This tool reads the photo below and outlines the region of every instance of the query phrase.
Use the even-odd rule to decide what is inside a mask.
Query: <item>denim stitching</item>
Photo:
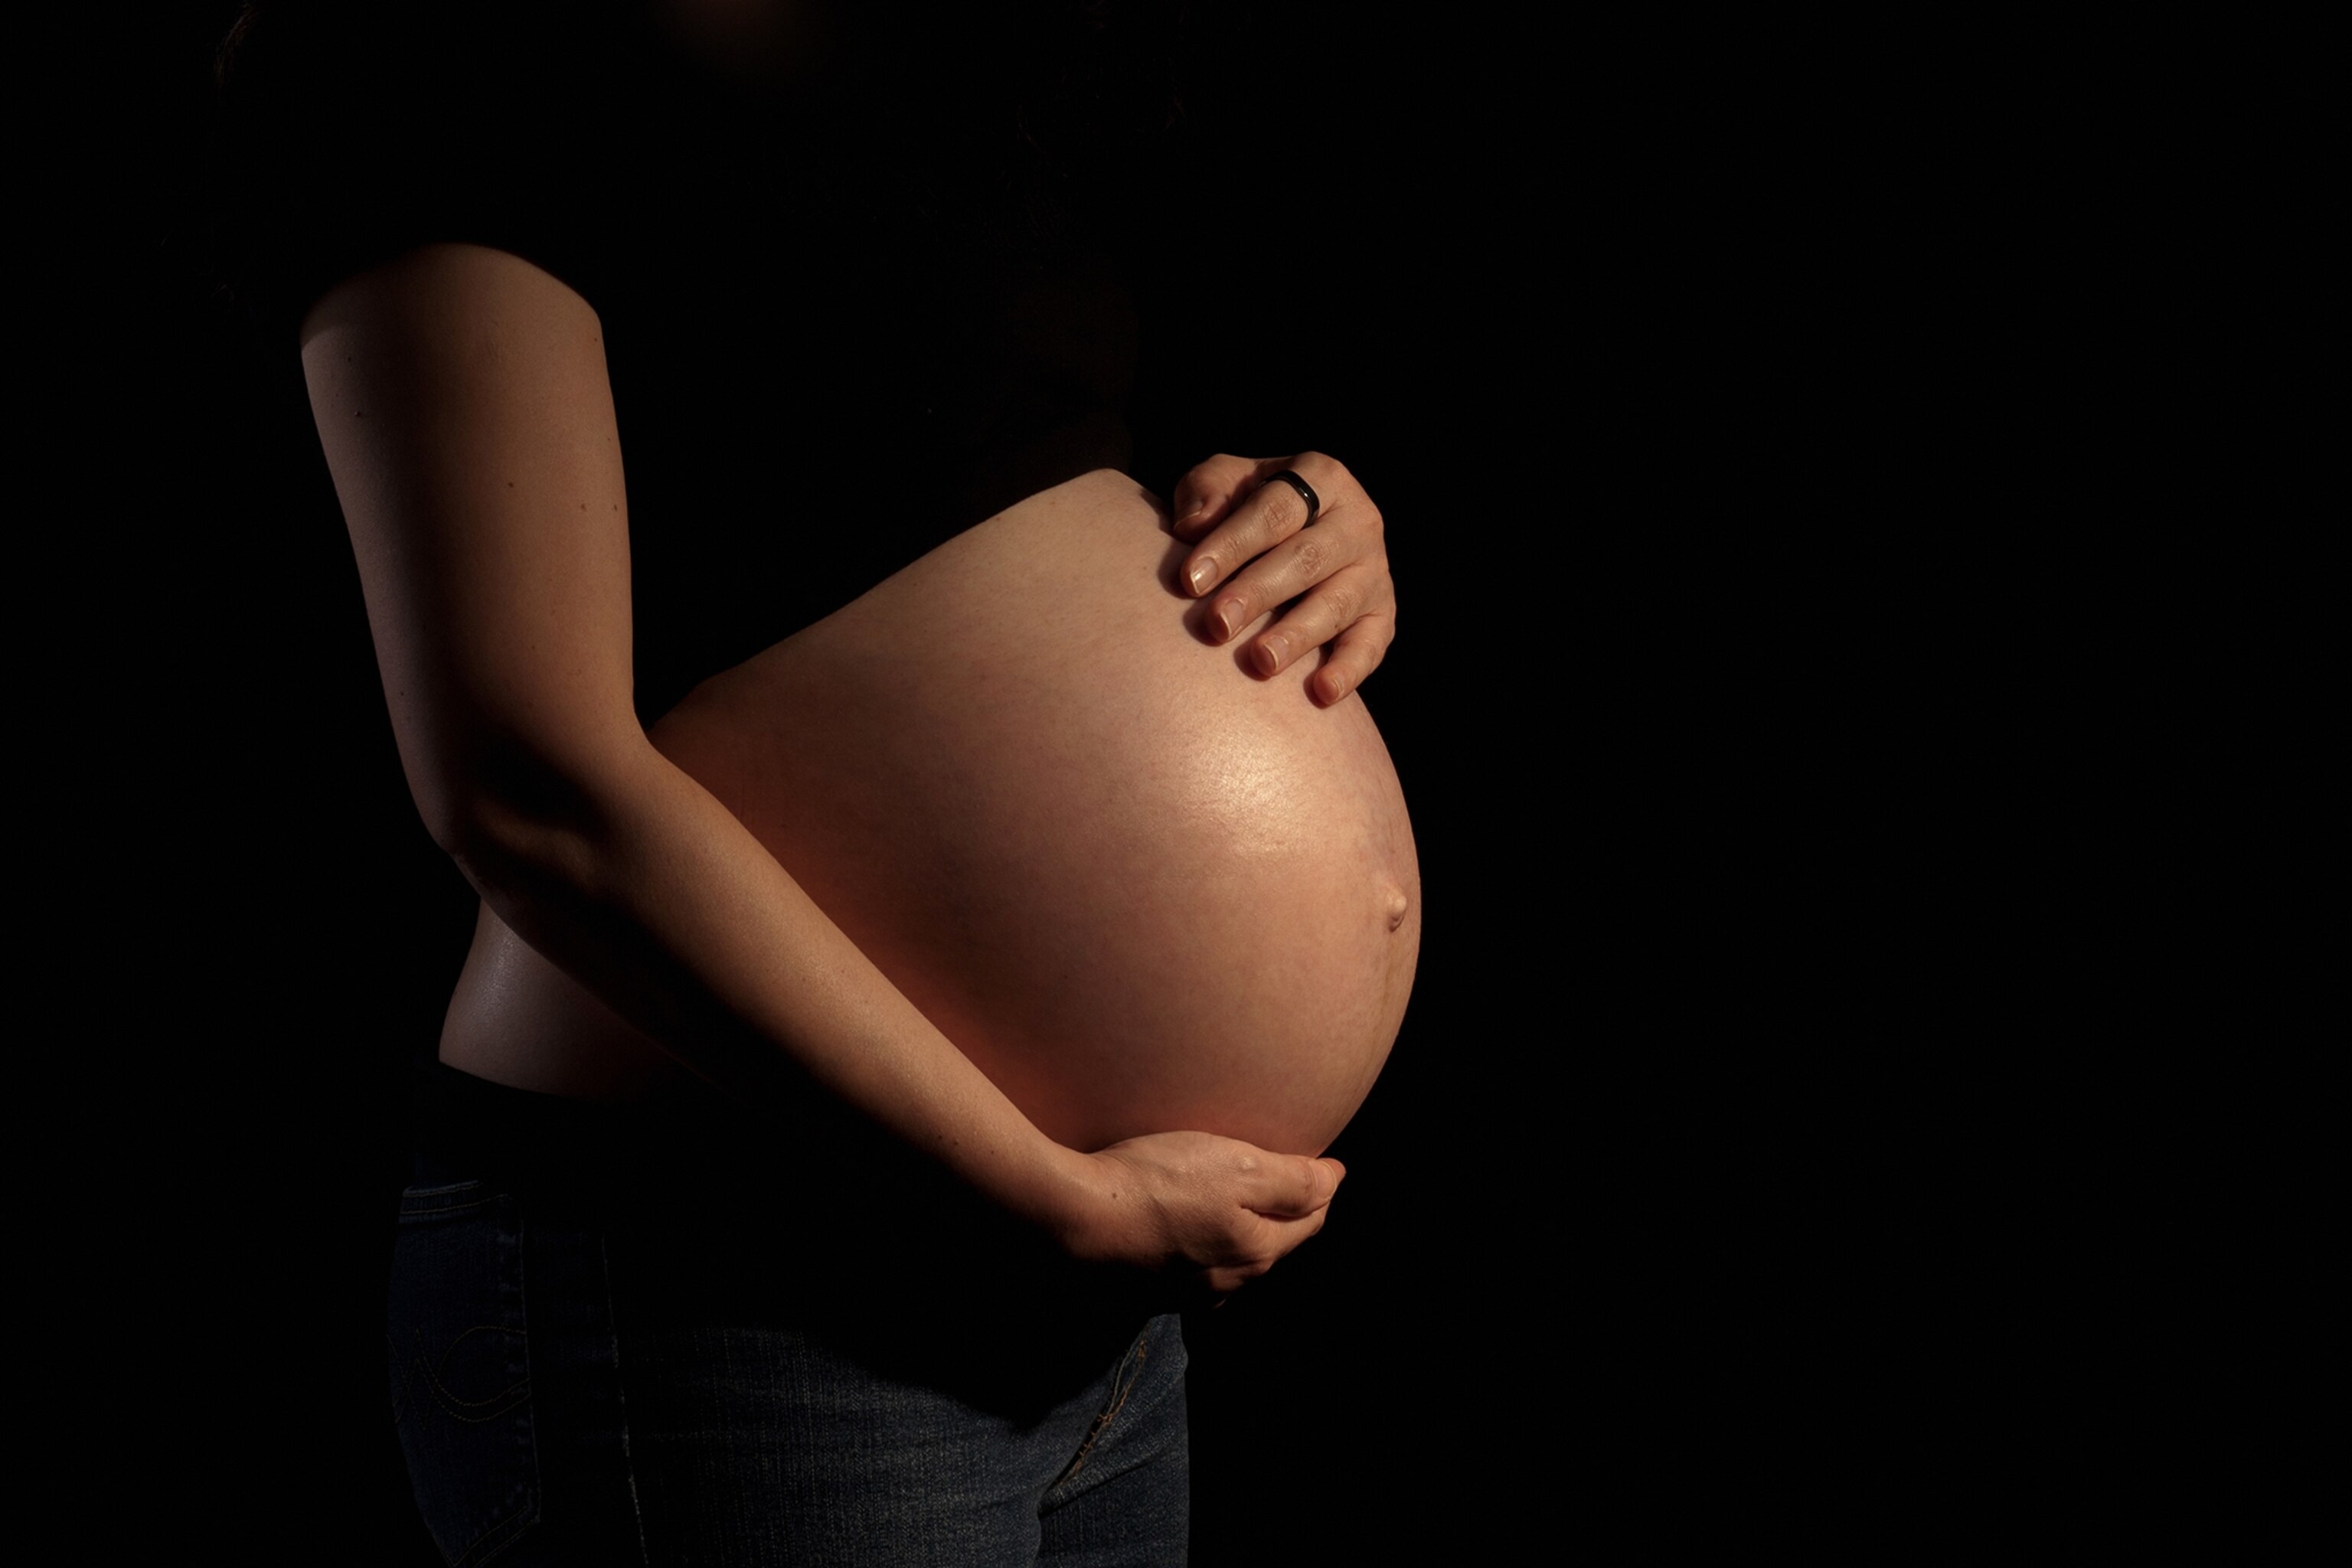
[[[422,1373],[425,1382],[443,1408],[455,1419],[477,1423],[492,1420],[519,1405],[529,1397],[530,1379],[527,1376],[483,1400],[468,1401],[455,1395],[439,1378],[437,1367],[428,1364],[428,1352],[421,1333],[416,1333],[417,1353],[411,1364]],[[453,1340],[440,1359],[444,1365],[459,1343],[474,1333],[485,1331],[516,1332],[500,1324],[481,1324],[468,1328]],[[488,1414],[474,1416],[466,1412],[485,1410]],[[405,1375],[403,1381],[404,1393],[409,1384]]]
[[[532,1365],[528,1286],[530,1277],[528,1243],[530,1221],[529,1210],[519,1205],[511,1233],[516,1267],[514,1276],[520,1320],[524,1326],[523,1345],[525,1369],[524,1386],[527,1400]],[[534,1411],[530,1452],[531,1466],[531,1518],[535,1521],[544,1495],[544,1480],[541,1471],[540,1448]]]
[[[400,1370],[400,1379],[391,1396],[393,1424],[396,1426],[406,1413],[406,1402],[420,1374],[440,1405],[457,1420],[493,1420],[503,1409],[478,1418],[467,1415],[459,1407],[481,1409],[519,1393],[528,1398],[529,1377],[481,1401],[465,1401],[455,1396],[439,1379],[436,1369],[429,1363],[429,1352],[420,1332],[414,1333],[417,1348],[414,1356],[400,1357],[397,1343],[388,1332],[385,1337],[388,1353]],[[457,1343],[473,1332],[489,1331],[514,1332],[501,1324],[476,1325],[461,1333],[441,1358],[444,1365]],[[518,1398],[503,1407],[511,1410]]]
[[[436,1366],[422,1332],[412,1329],[415,1354],[401,1360],[401,1377],[392,1399],[394,1426],[402,1420],[416,1384],[421,1380],[443,1411],[454,1420],[478,1426],[509,1416],[530,1400],[528,1312],[520,1330],[502,1323],[479,1323],[468,1327],[449,1342]],[[526,1372],[523,1378],[481,1401],[459,1399],[442,1381],[438,1372],[467,1337],[487,1331],[521,1335],[524,1343]],[[494,1556],[514,1542],[520,1526],[529,1524],[536,1514],[539,1484],[537,1443],[530,1446],[534,1475],[520,1506],[489,1521],[450,1559],[453,1568],[465,1568],[485,1555]],[[501,1204],[509,1194],[488,1193],[467,1203],[425,1206],[417,1199],[469,1191],[480,1192],[481,1183],[472,1181],[403,1193],[400,1216],[401,1221],[470,1212]],[[386,1332],[387,1352],[397,1352],[397,1342]],[[521,1241],[519,1226],[512,1244],[519,1259]],[[516,1288],[519,1296],[523,1289],[519,1268]]]
[[[608,1240],[599,1233],[599,1258],[604,1269],[608,1322],[611,1326],[614,1396],[619,1409],[621,1447],[633,1517],[638,1534],[641,1563],[650,1563],[651,1560],[643,1521],[641,1501],[635,1481],[626,1412],[625,1385],[621,1373],[619,1335],[612,1286]]]
[[[412,1375],[407,1359],[401,1356],[396,1340],[387,1330],[385,1336],[388,1363],[400,1371],[399,1382],[391,1393],[393,1424],[397,1427],[405,1411],[405,1402],[411,1384]]]
[[[519,1509],[488,1525],[473,1538],[453,1561],[453,1568],[463,1568],[482,1548],[484,1542],[493,1534],[509,1527],[523,1517],[525,1510]],[[510,1531],[507,1539],[499,1542],[491,1549],[494,1552],[504,1548],[514,1537]]]
[[[478,1424],[497,1419],[519,1407],[529,1396],[529,1376],[487,1401],[468,1402],[458,1400],[440,1384],[437,1375],[427,1364],[422,1336],[418,1334],[418,1354],[410,1364],[423,1373],[436,1399],[454,1419]],[[457,1568],[463,1568],[491,1535],[507,1529],[526,1513],[528,1504],[488,1523],[452,1560]],[[463,1405],[484,1405],[515,1394],[520,1389],[521,1395],[499,1410],[479,1416],[467,1416],[451,1406]],[[501,1325],[478,1325],[457,1337],[461,1339],[483,1328],[508,1331]],[[401,1393],[405,1394],[411,1380],[404,1372]],[[396,1424],[400,1415],[396,1396],[394,1418]],[[533,1459],[536,1466],[536,1447],[533,1444]]]
[[[1120,1411],[1140,1374],[1142,1364],[1147,1356],[1146,1335],[1139,1334],[1129,1355],[1124,1358],[1114,1379],[1113,1396],[1109,1405],[1095,1419],[1089,1431],[1070,1464],[1048,1489],[1049,1494],[1076,1478],[1085,1467],[1093,1447]]]
[[[404,1200],[399,1216],[402,1220],[467,1212],[496,1205],[501,1195],[495,1194],[464,1203],[426,1205]]]

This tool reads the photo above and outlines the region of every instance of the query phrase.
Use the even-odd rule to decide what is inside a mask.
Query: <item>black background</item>
[[[2098,804],[2066,771],[2095,692],[1990,711],[2042,627],[1954,608],[2014,560],[1994,518],[2089,377],[2019,342],[2014,227],[1979,225],[2014,120],[1990,89],[1961,124],[1924,132],[1904,114],[1905,75],[1758,87],[1736,39],[1584,34],[1557,45],[1297,3],[1259,12],[1264,76],[1196,110],[1219,201],[1185,220],[1144,296],[1160,414],[1147,484],[1208,451],[1328,450],[1349,462],[1390,518],[1401,637],[1366,693],[1405,782],[1426,885],[1423,969],[1391,1065],[1337,1149],[1352,1172],[1327,1232],[1223,1311],[1192,1323],[1196,1560],[1384,1561],[1420,1529],[1444,1531],[1444,1561],[1518,1560],[1512,1536],[1692,1546],[1767,1531],[1848,1542],[1984,1530],[2050,1492],[2126,1382],[2112,1349],[2064,1365],[2048,1345],[2117,1345],[2087,1277],[2144,1277],[2148,1207],[2090,1164],[2072,1108],[2105,1060],[2041,1049],[2080,1016],[2013,1010],[2042,981],[2104,957],[2074,921],[2099,870]],[[64,868],[61,1039],[108,1018],[94,1050],[65,1050],[58,1126],[109,1212],[107,1258],[71,1254],[129,1380],[146,1527],[179,1522],[276,1562],[411,1562],[417,1543],[383,1409],[379,1313],[403,1054],[436,1031],[473,897],[418,824],[394,754],[349,551],[291,356],[259,353],[216,308],[196,240],[209,53],[234,6],[179,9],[131,52],[142,93],[108,203],[126,238],[98,260],[100,332],[40,420],[101,435],[79,467],[116,529],[61,521],[33,559],[58,721],[36,732]],[[2095,847],[2012,884],[2055,811]],[[2041,725],[2035,773],[2001,737]]]

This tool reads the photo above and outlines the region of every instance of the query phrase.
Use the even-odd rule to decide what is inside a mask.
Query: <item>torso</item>
[[[1150,1131],[1197,1128],[1296,1152],[1326,1147],[1365,1097],[1398,1031],[1417,957],[1421,897],[1411,828],[1393,765],[1359,699],[1319,710],[1304,691],[1312,659],[1264,682],[1195,632],[1200,608],[1172,588],[1181,554],[1152,497],[1126,477],[1100,469],[1035,496],[954,538],[824,620],[700,686],[651,731],[656,745],[726,804],[879,968],[1051,1137],[1082,1149]],[[485,911],[444,1032],[442,1060],[501,1083],[578,1096],[625,1100],[655,1091],[680,1068]]]

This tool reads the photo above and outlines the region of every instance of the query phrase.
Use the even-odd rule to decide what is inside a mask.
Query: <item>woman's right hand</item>
[[[1223,1297],[1259,1275],[1321,1228],[1345,1169],[1338,1160],[1269,1152],[1245,1142],[1202,1132],[1179,1131],[1130,1138],[1088,1155],[1095,1201],[1088,1215],[1063,1239],[1072,1252],[1084,1258],[1136,1267]]]
[[[1192,1262],[1231,1282],[1285,1251],[1242,1205],[1282,1216],[1285,1198],[1183,1139],[1143,1157],[1100,1164],[1052,1141],[888,980],[718,797],[655,747],[635,709],[627,496],[600,320],[583,298],[523,258],[475,245],[430,245],[341,280],[306,313],[300,348],[315,419],[351,533],[399,754],[425,826],[508,928],[699,1076],[745,1095],[826,1093],[1010,1212],[1091,1239],[1105,1258]],[[1189,1161],[1212,1175],[1191,1184],[1179,1173]]]

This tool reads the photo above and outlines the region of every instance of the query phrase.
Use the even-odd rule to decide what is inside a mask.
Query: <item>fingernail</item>
[[[1219,603],[1212,614],[1220,641],[1229,637],[1242,626],[1242,603],[1236,598],[1228,598]]]
[[[1288,651],[1288,643],[1286,634],[1275,633],[1263,639],[1257,648],[1257,663],[1262,673],[1270,676],[1278,672]]]
[[[1191,568],[1188,577],[1192,592],[1196,596],[1204,593],[1214,584],[1216,574],[1213,561],[1203,560]]]

